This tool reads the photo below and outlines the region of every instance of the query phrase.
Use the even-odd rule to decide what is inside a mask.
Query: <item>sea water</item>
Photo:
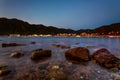
[[[70,46],[70,48],[79,47],[85,47],[89,49],[91,55],[97,50],[101,48],[106,48],[114,55],[119,58],[120,58],[120,38],[116,38],[98,37],[82,37],[78,38],[74,37],[9,37],[3,36],[5,37],[0,37],[0,65],[8,65],[8,69],[12,72],[8,75],[0,77],[0,80],[111,80],[120,79],[120,70],[116,70],[112,71],[104,68],[100,66],[96,63],[91,62],[91,61],[84,65],[82,64],[77,64],[67,60],[65,57],[65,51],[69,49],[64,49],[53,46],[51,45],[54,44],[60,44],[68,46]],[[38,61],[40,62],[35,62],[30,59],[30,55],[33,50],[35,50],[36,49],[44,49],[44,50],[48,49],[52,50],[52,55],[50,58],[43,60]],[[1,47],[2,43],[14,43],[22,44],[26,44],[25,46],[7,47]],[[18,52],[24,53],[24,56],[18,59],[10,57],[10,54],[15,51],[19,51]],[[37,44],[29,44],[34,41]]]

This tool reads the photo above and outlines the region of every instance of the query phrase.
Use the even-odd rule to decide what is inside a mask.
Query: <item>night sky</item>
[[[85,29],[89,28],[90,29],[95,28],[100,26],[109,24],[113,23],[117,23],[120,22],[120,0],[0,0],[0,17],[15,18],[17,18],[28,22],[32,24],[43,24],[47,26],[49,26],[49,25],[58,27],[63,28],[79,29]]]

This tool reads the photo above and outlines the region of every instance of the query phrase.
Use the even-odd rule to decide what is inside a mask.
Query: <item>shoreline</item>
[[[103,38],[120,38],[120,35],[105,35],[91,36],[82,36],[78,35],[74,36],[63,36],[49,35],[41,35],[43,36],[39,35],[11,35],[13,36],[9,35],[0,35],[0,37],[62,37],[60,38],[64,37],[62,38],[66,37],[70,37],[81,38],[85,37],[96,38],[96,37]]]

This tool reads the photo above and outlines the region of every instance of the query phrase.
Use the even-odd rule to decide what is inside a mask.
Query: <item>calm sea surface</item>
[[[101,48],[106,48],[113,54],[119,58],[120,58],[120,38],[109,38],[95,37],[97,38],[83,37],[78,38],[72,37],[0,37],[0,65],[4,65],[2,64],[8,65],[8,70],[9,68],[12,72],[8,75],[1,77],[0,76],[0,80],[113,80],[116,78],[120,79],[120,70],[116,70],[112,71],[104,68],[95,63],[89,62],[85,65],[81,64],[76,64],[69,61],[65,58],[65,51],[68,49],[63,49],[52,46],[52,44],[60,44],[70,46],[70,48],[78,47],[79,46],[84,47],[93,46],[95,47],[89,47],[88,49],[90,50],[90,54],[93,54],[93,52]],[[44,49],[48,49],[52,50],[52,57],[47,59],[36,62],[33,61],[29,58],[31,51],[36,49],[40,49],[40,48]],[[8,42],[13,42],[21,44],[27,44],[24,46],[10,47],[6,47],[2,48],[1,44],[4,43],[10,43]],[[17,59],[16,58],[12,58],[11,59],[10,54],[15,51],[16,51],[26,54],[22,57]],[[37,42],[35,43],[37,44],[31,44],[29,43],[33,41]]]

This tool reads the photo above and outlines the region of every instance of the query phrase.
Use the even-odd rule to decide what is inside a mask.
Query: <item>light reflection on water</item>
[[[52,44],[56,43],[57,44],[64,44],[70,46],[71,48],[80,46],[84,47],[89,46],[96,46],[92,48],[89,48],[91,54],[96,50],[100,49],[98,48],[103,48],[103,47],[108,49],[116,56],[120,58],[120,53],[119,55],[120,49],[120,38],[99,38],[101,37],[96,38],[84,37],[79,38],[71,37],[49,37],[9,37],[0,37],[0,44],[8,42],[14,42],[19,43],[26,44],[26,46],[22,46],[12,47],[3,48],[0,46],[0,64],[5,63],[3,64],[8,64],[10,69],[12,70],[12,73],[9,75],[2,78],[6,80],[11,80],[22,79],[26,78],[26,80],[32,80],[31,77],[32,75],[34,79],[35,78],[41,78],[41,80],[49,80],[53,78],[57,78],[59,80],[61,79],[62,80],[62,78],[57,77],[59,76],[63,76],[65,78],[63,79],[73,80],[112,80],[115,76],[119,78],[118,73],[120,71],[114,72],[112,72],[99,66],[98,64],[94,64],[91,62],[87,62],[89,63],[85,65],[79,64],[75,64],[67,60],[66,59],[64,55],[64,54],[67,49],[63,49],[52,46]],[[31,60],[30,60],[29,56],[32,50],[39,49],[39,48],[52,50],[52,57],[48,59],[38,62],[34,62]],[[26,55],[18,59],[15,59],[10,57],[10,53],[14,51],[19,51],[25,54]],[[30,44],[31,41],[35,41],[37,43],[35,44]],[[24,76],[28,75],[29,73],[29,77],[27,78]],[[39,76],[43,75],[42,76],[42,77]],[[116,75],[113,75],[114,74]]]

